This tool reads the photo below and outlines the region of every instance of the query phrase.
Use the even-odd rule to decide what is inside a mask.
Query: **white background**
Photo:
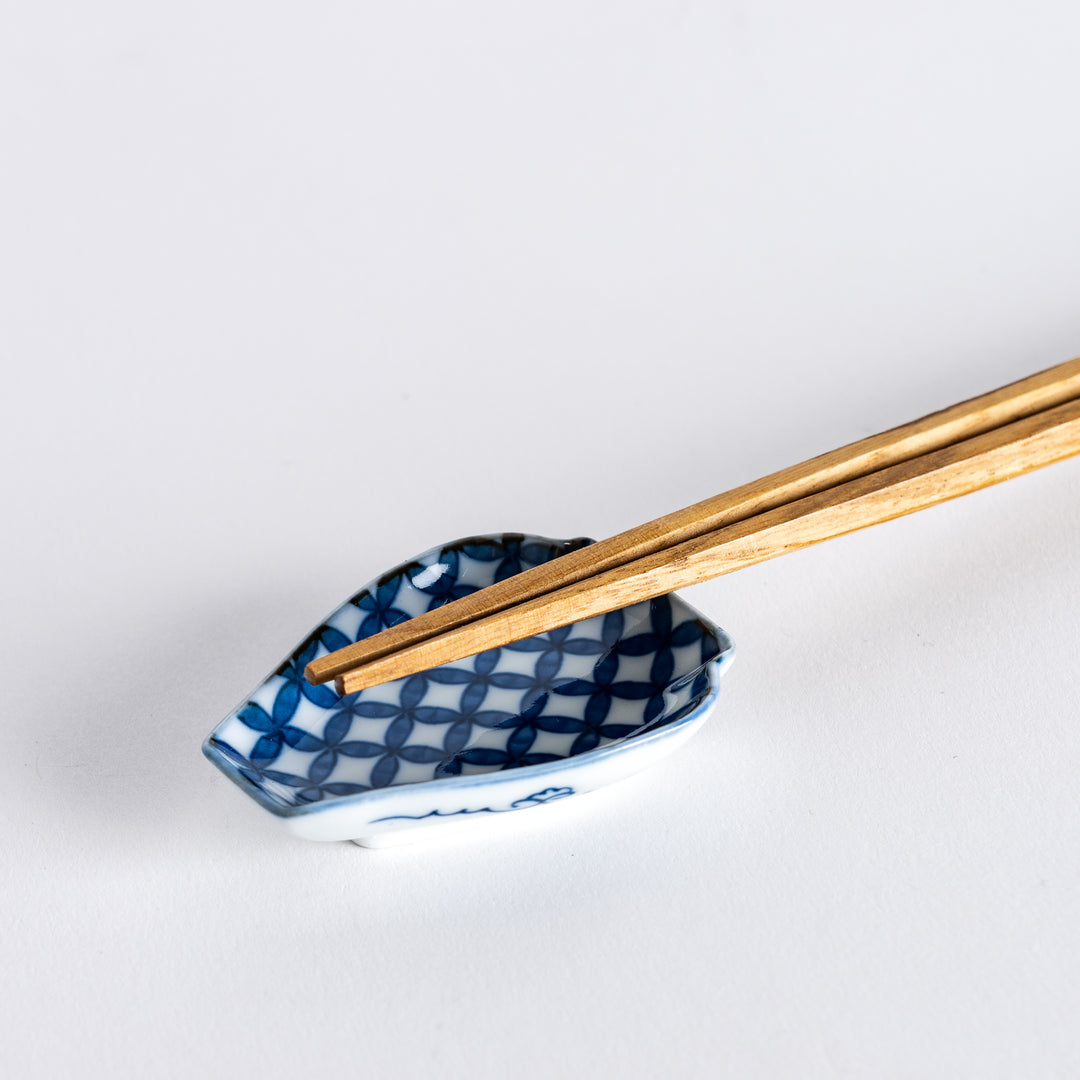
[[[4,709],[0,1059],[8,1076],[716,1077],[1068,1077],[1080,1074],[1080,828],[1078,699],[1080,460],[691,590],[687,597],[732,633],[740,650],[713,720],[676,758],[581,805],[522,814],[509,836],[379,852],[294,840],[201,757],[201,738],[317,620],[374,574],[437,542],[483,530],[602,536],[1080,353],[1080,10],[1074,4],[782,2],[132,3],[4,3],[0,46],[0,298]]]

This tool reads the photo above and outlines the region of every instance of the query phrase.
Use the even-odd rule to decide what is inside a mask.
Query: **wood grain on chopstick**
[[[809,496],[586,579],[375,660],[337,678],[338,692],[349,693],[446,663],[587,618],[602,614],[835,537],[907,514],[999,482],[1080,452],[1080,400],[1075,400],[977,436]]]
[[[915,421],[830,452],[664,516],[531,569],[310,662],[305,671],[308,681],[318,684],[404,648],[610,570],[745,519],[993,429],[1080,396],[1080,359],[1076,359]]]

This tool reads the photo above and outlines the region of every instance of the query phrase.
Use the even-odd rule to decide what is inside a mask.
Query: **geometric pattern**
[[[302,674],[309,660],[587,544],[587,539],[563,541],[509,533],[461,540],[433,550],[380,577],[332,613],[242,705],[216,728],[208,743],[260,795],[286,807],[346,798],[377,788],[534,765],[584,753],[671,723],[693,710],[710,690],[705,667],[722,649],[713,631],[676,597],[665,596],[342,697],[330,686],[310,686]]]

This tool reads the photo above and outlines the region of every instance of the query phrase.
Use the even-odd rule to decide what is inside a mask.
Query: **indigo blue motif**
[[[368,637],[381,630],[407,620],[410,616],[406,612],[394,607],[393,604],[401,585],[401,575],[399,574],[382,581],[376,588],[360,594],[351,602],[366,615],[357,634],[357,639]]]
[[[487,807],[471,808],[464,808],[452,811],[446,811],[435,809],[421,815],[393,815],[376,819],[371,824],[376,824],[393,820],[422,820],[433,817],[447,817],[483,813],[502,813],[543,804],[575,794],[573,787],[548,788],[512,802],[509,806],[498,808]]]
[[[710,691],[706,665],[723,651],[715,632],[680,602],[667,596],[563,628],[343,698],[326,686],[312,687],[302,675],[309,660],[591,542],[586,540],[554,541],[517,534],[470,538],[442,547],[386,574],[335,612],[240,708],[216,728],[209,741],[243,781],[281,807],[299,806],[406,783],[530,766],[570,757],[670,724],[693,711]],[[512,809],[572,792],[551,788],[512,805]]]

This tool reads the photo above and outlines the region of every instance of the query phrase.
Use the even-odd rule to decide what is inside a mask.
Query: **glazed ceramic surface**
[[[586,544],[588,539],[561,541],[515,533],[467,538],[432,550],[380,577],[336,610],[210,734],[204,745],[206,756],[264,808],[285,819],[296,833],[317,840],[351,839],[370,845],[392,842],[425,828],[540,806],[627,776],[671,750],[697,729],[715,700],[720,672],[734,654],[729,637],[672,594],[351,695],[339,696],[331,687],[309,685],[302,674],[309,660]]]

